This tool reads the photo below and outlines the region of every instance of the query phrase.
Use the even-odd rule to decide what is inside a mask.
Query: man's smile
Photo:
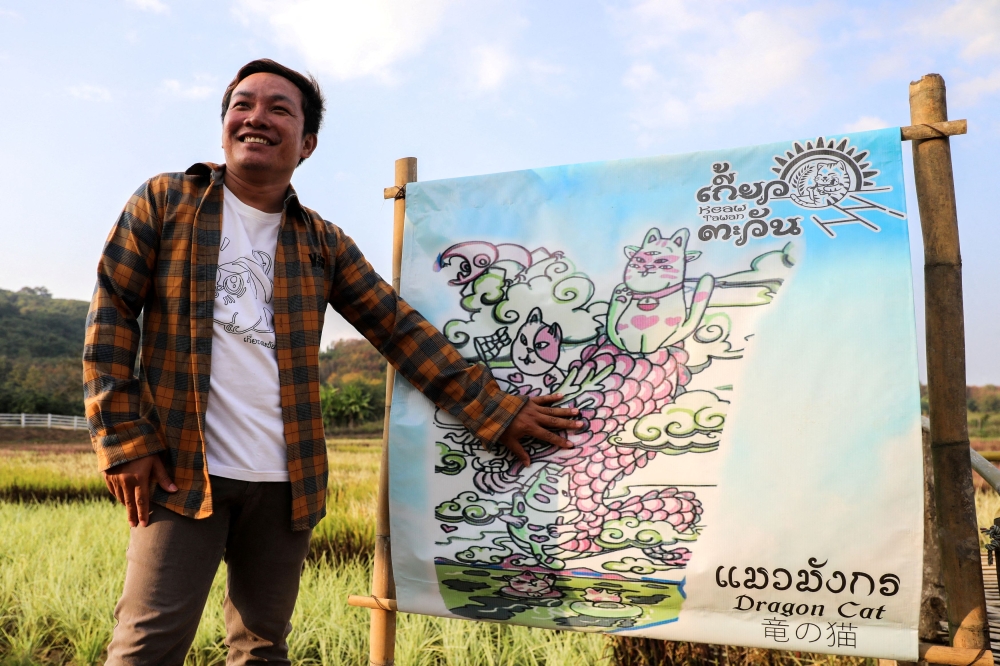
[[[241,137],[238,140],[243,143],[253,143],[267,145],[273,145],[273,142],[266,138],[258,135],[252,135],[248,134]]]

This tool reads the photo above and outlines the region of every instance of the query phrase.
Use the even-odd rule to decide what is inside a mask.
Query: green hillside
[[[0,289],[0,353],[9,358],[43,358],[74,357],[78,359],[82,356],[85,322],[89,303],[85,301],[53,298],[45,287],[31,288],[26,287],[16,292]]]
[[[16,292],[0,289],[0,412],[51,413],[82,416],[84,412],[81,382],[81,360],[88,302],[53,298],[45,287],[31,288],[26,287]]]

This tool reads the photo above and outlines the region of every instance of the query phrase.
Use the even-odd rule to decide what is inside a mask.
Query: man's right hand
[[[140,525],[144,527],[148,524],[149,509],[151,492],[150,487],[153,482],[158,483],[163,490],[172,493],[178,490],[168,474],[159,456],[154,454],[137,459],[111,468],[103,473],[104,480],[110,492],[127,508],[129,524],[132,528]]]

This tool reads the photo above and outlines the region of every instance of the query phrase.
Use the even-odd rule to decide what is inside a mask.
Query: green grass
[[[97,469],[96,455],[89,453],[60,453],[21,451],[0,451],[0,500],[49,500],[58,499],[73,500],[111,498]]]
[[[975,501],[978,527],[980,528],[980,542],[982,552],[985,552],[985,545],[989,543],[989,539],[981,530],[988,529],[993,525],[994,518],[1000,517],[1000,495],[988,486],[984,486],[975,492]]]
[[[123,508],[109,502],[92,454],[0,451],[0,666],[72,664],[78,666],[102,663],[113,625],[112,612],[123,583],[128,530]],[[314,531],[311,555],[305,568],[289,641],[293,664],[366,664],[368,649],[368,611],[346,605],[349,594],[366,594],[370,588],[370,555],[374,545],[375,499],[380,453],[379,442],[370,440],[331,440],[328,515]],[[395,662],[401,666],[648,666],[666,662],[689,665],[753,666],[859,665],[866,660],[737,648],[725,648],[558,631],[399,614]],[[188,660],[189,666],[225,663],[223,613],[224,569],[220,567]],[[61,501],[24,501],[27,496]],[[20,489],[21,497],[12,496],[11,489]]]
[[[327,516],[314,531],[311,553],[312,559],[325,557],[337,562],[357,558],[368,558],[374,549],[375,495],[381,450],[376,440],[331,440],[329,448],[330,479],[328,487]],[[62,453],[19,451],[0,451],[0,500],[15,501],[35,500],[50,501],[112,500],[97,469],[95,456],[90,453]],[[124,517],[124,508],[118,507]]]
[[[7,666],[34,664],[100,664],[113,628],[112,612],[123,581],[128,530],[120,510],[108,502],[87,501],[70,503],[0,503],[0,664]],[[607,643],[602,636],[526,629],[400,614],[396,663],[403,665],[449,666],[601,664]],[[291,653],[296,664],[362,664],[367,662],[368,611],[347,606],[347,595],[366,592],[371,582],[368,564],[356,559],[335,564],[323,558],[306,565],[290,638]],[[187,664],[224,664],[222,600],[224,589],[224,570],[220,568]]]

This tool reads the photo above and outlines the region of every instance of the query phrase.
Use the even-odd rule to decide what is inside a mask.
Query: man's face
[[[242,80],[233,92],[223,123],[223,147],[228,167],[251,171],[272,171],[278,173],[291,173],[301,159],[310,157],[316,145],[316,136],[312,134],[303,136],[304,119],[301,92],[292,82],[278,75],[267,73],[256,73]]]

